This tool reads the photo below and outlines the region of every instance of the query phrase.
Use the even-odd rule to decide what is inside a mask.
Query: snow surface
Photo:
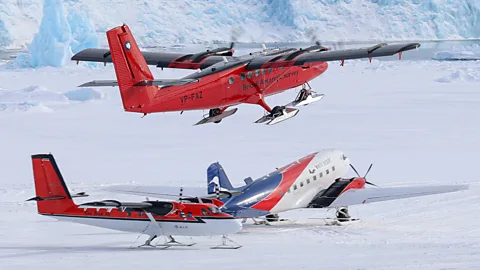
[[[239,39],[245,42],[298,41],[309,41],[308,30],[313,29],[320,40],[337,41],[341,40],[438,39],[480,38],[480,2],[476,0],[414,0],[410,1],[398,0],[274,0],[232,0],[226,1],[212,0],[190,1],[186,0],[170,1],[118,0],[104,1],[92,0],[63,0],[69,18],[76,17],[76,9],[89,16],[102,45],[106,46],[105,30],[126,23],[130,25],[132,30],[139,38],[139,43],[143,46],[157,46],[157,44],[223,41],[230,41],[232,27],[241,27],[246,31]],[[41,22],[43,0],[0,0],[0,29],[6,28],[0,32],[0,46],[18,47],[30,44]]]
[[[79,101],[83,102],[103,99],[105,95],[100,91],[90,88],[84,88],[76,89],[63,93],[53,91],[46,89],[44,86],[34,85],[18,90],[0,90],[0,112],[21,111],[38,111],[51,112],[56,107],[73,103],[70,101]]]
[[[303,107],[295,118],[274,126],[253,124],[263,113],[262,109],[252,105],[241,105],[238,112],[218,125],[191,126],[201,118],[202,112],[152,114],[143,118],[138,114],[123,112],[118,89],[111,87],[94,89],[104,93],[105,98],[94,102],[67,101],[50,93],[66,93],[85,81],[116,78],[111,66],[92,68],[70,64],[62,68],[45,67],[37,69],[14,70],[0,66],[0,102],[7,98],[17,101],[30,102],[34,92],[49,92],[52,111],[48,113],[14,111],[0,112],[0,240],[0,269],[7,269],[126,269],[138,268],[199,269],[218,267],[229,269],[478,269],[480,265],[480,221],[476,216],[480,199],[480,187],[476,173],[480,148],[480,73],[480,62],[394,61],[374,61],[370,64],[366,61],[347,61],[344,68],[333,62],[326,73],[312,82],[313,89],[327,95],[321,102]],[[364,171],[370,163],[375,163],[368,180],[381,186],[402,185],[469,183],[472,189],[463,192],[351,207],[350,212],[364,221],[344,228],[317,226],[314,219],[334,214],[318,208],[287,212],[281,216],[297,220],[298,224],[278,227],[248,226],[240,233],[230,237],[245,246],[237,251],[209,250],[209,246],[219,243],[220,238],[194,237],[198,245],[191,248],[174,248],[167,250],[149,250],[128,248],[144,241],[146,237],[75,224],[58,222],[36,214],[35,203],[24,201],[34,196],[30,154],[53,152],[71,192],[87,191],[92,197],[77,199],[81,202],[102,199],[139,200],[143,198],[103,193],[97,190],[105,185],[129,183],[206,186],[206,169],[211,162],[220,161],[233,183],[239,185],[245,177],[258,177],[307,154],[324,148],[337,148],[343,150],[360,172]],[[477,79],[472,81],[456,80],[441,84],[435,80],[459,71]],[[289,103],[297,93],[291,91],[266,99],[270,105]],[[178,78],[190,72],[153,69],[156,78]],[[64,101],[56,105],[53,101],[58,97]],[[37,84],[44,87],[27,88]]]

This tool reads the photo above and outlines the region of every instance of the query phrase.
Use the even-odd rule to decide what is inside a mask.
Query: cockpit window
[[[221,213],[221,212],[218,207],[214,206],[211,206],[207,208],[214,214],[216,214]]]

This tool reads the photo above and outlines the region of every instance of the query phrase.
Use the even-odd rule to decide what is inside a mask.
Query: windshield
[[[210,206],[209,209],[213,214],[221,213],[221,212],[218,207],[214,206]]]

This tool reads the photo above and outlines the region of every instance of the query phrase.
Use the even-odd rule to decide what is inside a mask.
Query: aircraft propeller
[[[366,179],[365,180],[365,183],[373,186],[378,187],[377,185],[367,181],[366,178],[366,177],[370,171],[373,165],[374,164],[370,164],[370,165],[365,174],[362,178]],[[358,177],[362,177],[360,175],[356,169],[351,163],[350,166],[357,175]]]
[[[244,32],[244,29],[242,28],[236,27],[232,27],[230,35],[231,40],[229,48],[232,52],[232,55],[234,51],[233,49],[239,38]]]

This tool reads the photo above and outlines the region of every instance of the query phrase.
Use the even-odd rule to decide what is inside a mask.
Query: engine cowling
[[[309,204],[308,208],[324,208],[329,206],[344,192],[350,189],[360,189],[365,187],[366,180],[360,176],[356,178],[345,179],[339,178],[331,185],[326,189],[319,192]]]

